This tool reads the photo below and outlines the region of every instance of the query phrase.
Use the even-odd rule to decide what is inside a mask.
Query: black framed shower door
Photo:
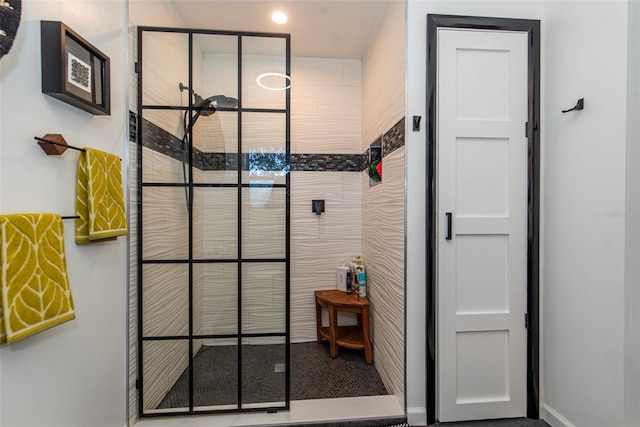
[[[137,81],[137,303],[137,382],[140,417],[259,411],[289,410],[290,399],[290,88],[290,35],[278,34],[153,27],[137,27]]]

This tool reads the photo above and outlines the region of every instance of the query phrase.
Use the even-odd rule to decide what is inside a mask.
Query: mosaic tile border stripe
[[[363,172],[369,165],[369,150],[362,154],[312,154],[298,153],[290,155],[289,171]],[[180,139],[143,118],[142,129],[144,146],[179,161],[183,161],[182,143]],[[238,155],[234,153],[206,153],[194,148],[193,155],[193,163],[196,168],[205,171],[228,170],[238,170]],[[262,154],[244,153],[243,158],[243,169],[278,170],[285,170],[286,160],[285,155],[281,153],[266,153]],[[403,117],[390,129],[375,141],[381,140],[383,148],[383,158],[405,145],[405,118]],[[138,124],[137,115],[129,111],[129,137],[132,142],[137,142]]]

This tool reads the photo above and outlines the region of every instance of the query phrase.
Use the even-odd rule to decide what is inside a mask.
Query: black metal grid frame
[[[527,309],[528,317],[527,340],[527,417],[537,419],[539,415],[539,253],[540,201],[540,20],[429,14],[427,20],[427,119],[426,136],[427,149],[426,202],[427,231],[426,236],[426,339],[426,398],[427,424],[436,423],[436,381],[437,321],[436,317],[437,285],[435,271],[437,250],[436,231],[436,217],[437,213],[435,204],[437,175],[435,168],[437,123],[436,119],[437,51],[437,29],[443,27],[466,29],[479,29],[526,32],[528,36],[528,102],[528,121],[527,134],[528,148],[527,269]]]
[[[248,412],[271,412],[290,409],[290,262],[291,258],[290,243],[290,172],[285,173],[285,184],[255,184],[242,182],[242,113],[285,113],[285,148],[286,164],[290,165],[290,113],[291,109],[290,88],[285,90],[285,109],[242,108],[242,42],[245,37],[280,38],[285,41],[286,75],[291,76],[291,43],[289,34],[157,27],[140,26],[137,30],[137,56],[136,71],[138,75],[137,100],[137,115],[142,119],[144,110],[178,110],[188,112],[195,111],[193,97],[189,96],[189,106],[144,105],[142,101],[143,87],[143,32],[183,33],[188,35],[189,77],[188,85],[193,88],[193,34],[237,36],[238,108],[219,107],[217,111],[235,111],[238,115],[238,143],[236,148],[238,156],[238,179],[236,184],[193,183],[193,151],[190,146],[188,160],[189,178],[187,183],[143,183],[143,120],[138,120],[137,137],[137,230],[138,252],[137,258],[138,300],[137,332],[138,350],[137,359],[138,377],[136,382],[138,391],[138,409],[140,417],[150,417]],[[238,199],[237,212],[237,226],[238,246],[236,259],[193,259],[193,209],[188,210],[188,232],[189,248],[188,259],[171,259],[145,260],[143,254],[143,187],[184,187],[191,196],[194,188],[237,188]],[[147,264],[187,264],[189,268],[188,284],[189,288],[189,326],[188,335],[143,337],[143,297],[142,292],[143,266]],[[146,413],[143,403],[144,383],[143,342],[166,340],[189,340],[189,409]],[[193,403],[193,339],[216,339],[236,337],[238,352],[237,408],[218,410],[195,410]],[[193,264],[212,264],[216,263],[237,264],[237,324],[238,330],[236,334],[207,334],[193,335]],[[251,187],[283,188],[285,192],[285,258],[262,258],[242,259],[242,190]],[[242,333],[242,263],[285,263],[285,333]],[[242,406],[242,338],[283,337],[285,341],[285,405],[256,408]],[[192,116],[188,133],[191,141],[194,121]],[[190,195],[189,203],[193,202]]]

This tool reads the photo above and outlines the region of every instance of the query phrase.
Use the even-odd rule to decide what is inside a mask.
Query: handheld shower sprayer
[[[212,100],[208,98],[204,99],[198,94],[189,87],[180,82],[179,87],[180,91],[188,90],[190,94],[192,94],[194,98],[194,105],[197,110],[196,117],[195,115],[196,120],[199,116],[210,116],[216,112],[216,107],[212,104]]]

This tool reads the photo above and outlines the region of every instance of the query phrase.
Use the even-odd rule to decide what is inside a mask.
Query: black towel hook
[[[562,113],[565,113],[573,111],[583,110],[584,108],[584,98],[580,98],[577,102],[575,106],[572,108],[564,110],[562,110]]]

